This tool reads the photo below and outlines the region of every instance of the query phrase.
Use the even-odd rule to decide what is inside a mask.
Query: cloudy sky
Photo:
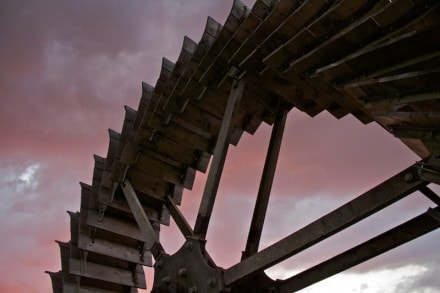
[[[108,142],[107,129],[121,130],[124,104],[136,109],[141,93],[141,80],[154,85],[159,74],[162,56],[176,61],[185,34],[196,41],[200,39],[208,14],[223,24],[232,4],[232,0],[18,0],[0,0],[0,178],[0,292],[50,292],[51,282],[44,270],[58,271],[60,267],[59,249],[54,240],[69,241],[69,218],[66,212],[79,210],[80,181],[91,184],[94,153],[105,157]],[[266,246],[283,237],[414,163],[418,158],[397,140],[375,124],[365,126],[350,116],[337,120],[325,113],[312,119],[294,109],[289,117],[262,242]],[[218,265],[226,268],[238,261],[244,247],[271,127],[263,125],[254,136],[245,134],[239,146],[231,147],[208,236],[208,249]],[[384,255],[304,290],[312,292],[440,292],[438,230]],[[370,219],[268,271],[273,278],[284,278],[357,244],[426,210],[432,204],[419,194],[415,194]],[[198,176],[193,191],[185,193],[182,209],[190,222],[194,223],[205,176]],[[168,252],[175,250],[182,244],[182,238],[173,226],[163,229],[162,240]],[[246,0],[250,7],[255,0]]]

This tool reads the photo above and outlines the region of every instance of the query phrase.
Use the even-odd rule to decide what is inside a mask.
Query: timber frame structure
[[[137,110],[125,107],[126,114],[121,133],[109,130],[110,140],[106,159],[96,155],[92,186],[81,183],[81,206],[79,212],[69,212],[71,223],[71,239],[67,243],[59,242],[62,268],[58,273],[49,272],[54,292],[137,292],[137,288],[146,288],[143,266],[154,266],[155,274],[153,292],[293,292],[353,266],[440,227],[440,197],[427,185],[440,182],[440,2],[436,0],[257,0],[251,9],[236,0],[224,26],[208,16],[204,34],[198,43],[186,37],[176,64],[164,58],[160,76],[154,87],[143,82],[141,100]],[[338,208],[263,250],[258,248],[287,114],[294,107],[313,117],[326,110],[338,119],[350,113],[364,123],[376,122],[398,138],[420,157],[420,161]],[[262,122],[274,126],[246,247],[241,261],[226,269],[217,267],[205,249],[205,238],[229,144],[237,145],[244,131],[253,134]],[[272,280],[264,275],[264,270],[348,227],[416,191],[420,191],[438,206],[368,241],[285,280]],[[179,211],[183,190],[192,188],[196,172],[209,172],[195,226],[191,227]],[[166,254],[159,239],[160,224],[168,225],[171,217],[187,240],[182,248],[173,255]]]

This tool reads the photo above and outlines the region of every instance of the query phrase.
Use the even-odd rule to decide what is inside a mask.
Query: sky
[[[124,105],[137,109],[141,93],[141,81],[154,85],[159,75],[162,57],[176,61],[185,35],[199,42],[208,15],[224,24],[233,0],[69,0],[0,0],[0,168],[0,293],[19,292],[34,293],[51,292],[50,277],[43,272],[61,270],[59,250],[55,240],[68,241],[70,237],[68,211],[78,211],[80,202],[80,182],[92,183],[93,153],[105,157],[108,144],[108,127],[120,132],[123,123]],[[261,246],[267,246],[369,189],[418,160],[417,156],[375,123],[364,125],[351,116],[338,120],[324,112],[313,119],[294,109],[288,119]],[[207,248],[217,264],[226,268],[239,261],[246,239],[271,129],[269,125],[262,125],[255,135],[245,134],[238,146],[230,148],[207,238]],[[435,231],[352,269],[307,288],[302,292],[440,292],[439,267],[439,232]],[[425,211],[432,203],[417,193],[349,229],[266,272],[274,278],[285,278],[366,240]],[[194,223],[206,175],[198,174],[193,190],[185,192],[181,209],[190,223]],[[161,239],[168,253],[177,250],[184,240],[173,225],[163,228]],[[151,283],[151,269],[146,269],[149,287]],[[246,0],[246,5],[251,6],[255,0]]]

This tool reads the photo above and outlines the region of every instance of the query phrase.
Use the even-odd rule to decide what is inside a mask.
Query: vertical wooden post
[[[234,117],[238,109],[239,102],[240,102],[244,87],[244,82],[240,80],[234,80],[222,122],[219,135],[217,139],[216,145],[207,180],[198,213],[194,230],[195,234],[201,238],[205,238],[213,208],[219,184],[229,145],[230,138],[233,128]]]
[[[242,259],[254,254],[258,251],[258,249],[261,237],[272,186],[281,145],[283,135],[287,117],[288,110],[284,109],[278,114],[274,123],[262,175],[256,202],[250,228],[245,250],[243,253]]]

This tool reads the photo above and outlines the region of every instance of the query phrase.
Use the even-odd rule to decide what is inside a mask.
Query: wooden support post
[[[234,117],[238,109],[244,87],[244,81],[238,80],[234,80],[222,122],[219,135],[218,136],[214,153],[209,172],[198,213],[194,230],[195,234],[204,239],[206,235],[215,200],[221,176],[229,145],[230,138],[233,128]]]
[[[242,259],[246,258],[251,255],[255,254],[258,250],[261,237],[270,195],[281,145],[283,135],[287,117],[288,110],[284,109],[278,114],[274,123],[268,150],[260,184],[257,198],[255,206],[245,250],[243,254]]]
[[[166,204],[169,211],[176,224],[182,233],[185,237],[190,237],[194,235],[194,232],[189,224],[174,202],[174,200],[169,196],[168,195]]]
[[[239,263],[225,270],[224,275],[225,284],[230,285],[250,275],[260,272],[317,243],[354,224],[417,190],[422,186],[428,184],[417,176],[418,162],[398,174],[326,215],[259,252],[243,260]]]
[[[440,212],[438,207],[434,209],[430,209],[426,212],[390,230],[367,241],[332,258],[326,261],[296,275],[276,285],[276,292],[280,293],[295,292],[324,279],[370,259],[385,252],[434,230],[440,227]]]
[[[147,249],[150,250],[154,257],[157,259],[164,250],[162,246],[156,236],[156,233],[153,228],[148,217],[145,212],[129,180],[127,178],[124,183],[121,184],[121,187],[129,205],[132,212],[139,227],[142,235],[144,239]]]

